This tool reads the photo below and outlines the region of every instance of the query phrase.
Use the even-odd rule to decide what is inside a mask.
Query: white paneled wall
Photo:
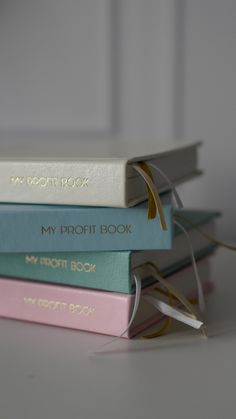
[[[0,130],[2,137],[12,138],[47,139],[49,133],[52,137],[64,136],[78,138],[96,138],[100,136],[117,136],[131,139],[165,137],[175,137],[174,127],[175,121],[175,95],[176,5],[180,2],[173,0],[41,0],[0,0]]]
[[[176,99],[175,95],[176,59],[176,41],[178,26],[176,8],[180,1],[170,0],[150,0],[146,1],[140,0],[121,0],[120,5],[119,35],[120,55],[119,68],[121,93],[120,98],[120,129],[123,136],[130,139],[169,138],[175,138],[175,115]]]
[[[202,138],[206,142],[201,152],[201,164],[205,171],[205,179],[193,185],[186,185],[184,195],[185,201],[197,205],[220,209],[223,213],[220,231],[221,236],[234,240],[236,239],[236,200],[235,196],[236,160],[236,2],[232,0],[227,0],[223,2],[219,0],[189,0],[185,2],[184,20],[185,24],[184,33],[183,93],[184,97],[183,120],[183,135],[187,138]]]
[[[179,138],[204,139],[205,143],[201,153],[201,164],[206,172],[206,177],[182,187],[183,199],[190,204],[221,209],[225,213],[221,225],[221,234],[233,239],[236,235],[234,187],[236,144],[235,138],[236,128],[236,1],[229,0],[106,0],[0,0],[0,141],[46,141],[49,137],[53,139],[80,141],[105,137],[117,142],[121,138],[134,141],[163,138]]]
[[[3,131],[42,131],[49,132],[54,130],[73,131],[77,133],[108,131],[110,127],[111,115],[112,53],[111,0],[39,0],[8,0],[0,2],[0,126]]]

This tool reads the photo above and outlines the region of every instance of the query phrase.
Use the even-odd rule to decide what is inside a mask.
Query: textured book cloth
[[[159,268],[163,276],[169,275],[175,271],[190,263],[190,249],[185,234],[176,227],[173,243],[173,248],[168,250],[127,251],[105,252],[61,252],[39,253],[0,253],[0,275],[37,280],[54,283],[120,292],[130,293],[134,291],[134,283],[132,275],[133,270],[140,266],[143,287],[151,283],[152,278],[148,278],[145,269],[145,264],[149,262],[156,264]],[[216,213],[208,211],[188,211],[184,210],[185,218],[191,221],[196,226],[200,227],[203,234],[214,235],[215,229],[215,219]],[[191,240],[196,259],[200,259],[206,255],[213,252],[215,246],[210,243],[208,239],[192,227],[187,226],[188,233]],[[182,214],[183,211],[177,211]]]
[[[126,294],[110,292],[48,284],[23,280],[12,279],[0,277],[0,316],[8,318],[64,327],[116,336],[121,336],[129,324],[133,309],[135,296],[131,294]],[[146,328],[150,325],[155,323],[162,318],[162,314],[156,310],[157,309],[144,298],[151,295],[157,285],[157,283],[143,289],[141,298],[135,318],[131,328],[122,336],[127,338],[132,337]],[[192,269],[187,267],[186,269],[179,271],[168,277],[168,281],[174,284],[188,298],[196,297],[195,282]],[[199,269],[202,279],[204,292],[208,292],[212,285],[209,279],[209,261],[206,259],[199,264]]]
[[[69,146],[65,143],[58,145],[30,146],[26,148],[14,146],[14,148],[0,146],[0,202],[59,204],[122,207],[132,206],[147,199],[147,190],[145,182],[135,168],[135,164],[142,162],[154,164],[166,174],[172,182],[179,183],[199,174],[197,159],[199,142],[191,143],[156,142],[152,143],[145,141],[133,144],[112,141],[108,142],[95,141],[93,145],[89,145],[84,142]],[[169,184],[158,172],[153,171],[154,181],[160,193],[169,188]]]
[[[166,231],[162,229],[158,219],[147,220],[147,201],[131,208],[117,208],[47,205],[19,204],[0,204],[0,252],[36,252],[91,251],[153,249],[170,249],[172,246],[173,224],[171,193],[166,193],[161,196],[162,205],[167,227]]]

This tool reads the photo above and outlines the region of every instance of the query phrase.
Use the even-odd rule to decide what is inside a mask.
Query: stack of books
[[[136,335],[162,319],[163,315],[151,302],[150,297],[159,293],[166,302],[170,304],[170,295],[155,278],[162,278],[190,301],[198,296],[190,250],[185,230],[191,240],[201,279],[203,292],[207,294],[213,288],[209,276],[209,259],[216,246],[207,240],[206,235],[214,235],[216,212],[180,209],[174,209],[171,184],[178,184],[200,174],[198,167],[198,143],[177,146],[143,145],[132,146],[128,144],[100,144],[92,146],[92,151],[80,144],[73,149],[44,147],[44,152],[16,147],[12,150],[2,148],[0,162],[0,316],[10,318],[129,338]],[[171,306],[178,308],[180,302],[171,295]],[[137,296],[137,284],[141,285],[141,293]]]

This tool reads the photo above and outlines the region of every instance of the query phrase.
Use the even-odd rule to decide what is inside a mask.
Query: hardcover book
[[[147,249],[170,249],[172,245],[172,222],[173,224],[171,194],[167,193],[161,196],[162,205],[167,226],[167,230],[162,230],[158,219],[147,220],[147,201],[131,208],[116,208],[94,207],[21,204],[0,204],[0,252],[57,252],[80,251],[109,251]]]
[[[118,141],[103,142],[96,141],[91,145],[84,142],[76,145],[58,144],[22,147],[0,146],[0,201],[4,202],[79,205],[91,206],[124,207],[132,206],[147,199],[147,190],[145,182],[135,168],[135,164],[141,162],[152,163],[160,169],[175,183],[180,183],[200,173],[197,166],[197,158],[199,142],[194,143],[182,144],[166,142],[162,144],[158,142],[151,144],[147,142],[137,143],[122,143]],[[152,169],[154,180],[160,193],[170,188],[165,178]]]
[[[152,278],[148,278],[145,268],[145,263],[150,262],[156,264],[159,268],[163,276],[165,277],[178,270],[190,263],[190,249],[185,235],[176,226],[172,250],[122,251],[110,252],[61,252],[39,253],[5,253],[0,254],[0,275],[4,276],[15,277],[74,286],[84,287],[103,290],[130,293],[134,292],[134,283],[132,277],[133,270],[139,268],[143,286],[146,286],[152,282]],[[184,213],[186,219],[190,221],[196,226],[200,227],[203,234],[214,235],[215,227],[215,216],[218,214],[208,211],[185,211],[178,212]],[[187,226],[188,231],[194,251],[196,259],[200,259],[206,255],[212,253],[215,247],[205,237],[192,227]]]
[[[43,283],[12,279],[0,277],[0,316],[7,318],[22,320],[92,332],[100,333],[115,336],[120,336],[128,327],[133,308],[134,300],[134,295],[94,290],[76,287],[71,287],[47,284]],[[157,285],[157,283],[143,289],[141,299],[135,319],[131,327],[123,337],[129,338],[135,335],[161,319],[162,315],[149,303],[144,299],[145,295],[151,295]],[[191,268],[187,268],[168,277],[168,281],[172,282],[187,297],[191,298],[196,296],[193,285],[194,281],[190,279],[193,272]],[[202,278],[204,291],[208,292],[212,285],[209,279],[209,265],[208,260],[204,260],[199,266],[200,272]]]

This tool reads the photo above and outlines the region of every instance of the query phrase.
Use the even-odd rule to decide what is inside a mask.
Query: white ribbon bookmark
[[[165,302],[162,301],[155,296],[151,295],[148,293],[142,296],[144,299],[151,304],[164,315],[170,317],[190,326],[196,329],[204,328],[204,323],[200,320],[199,320],[194,308],[190,302],[171,284],[158,273],[158,269],[151,263],[147,263],[146,268],[150,270],[150,274],[157,280],[157,283],[161,284],[165,288],[182,304],[189,312],[186,313],[179,309],[173,307]],[[142,280],[139,274],[138,269],[133,270],[133,277],[135,284],[135,295],[133,308],[131,317],[127,326],[120,335],[109,340],[100,346],[95,350],[89,352],[89,355],[95,355],[103,352],[104,348],[120,339],[130,328],[136,316],[138,309],[140,301],[142,288]]]
[[[119,339],[124,336],[124,334],[128,331],[132,324],[136,316],[140,301],[141,296],[142,282],[141,278],[137,271],[137,269],[135,273],[134,271],[132,274],[135,284],[135,293],[133,309],[131,317],[127,326],[122,332],[120,335],[108,340],[107,342],[106,342],[97,348],[99,349],[89,352],[89,355],[95,355],[101,352],[107,346],[113,343]]]
[[[156,265],[150,262],[149,261],[146,265],[150,272],[150,276],[151,276],[156,279],[159,284],[163,287],[183,305],[188,311],[192,315],[197,319],[198,318],[198,314],[194,307],[193,306],[184,295],[175,288],[175,286],[166,279],[162,277]]]
[[[150,271],[150,275],[152,276],[173,295],[177,298],[177,300],[190,312],[185,312],[172,306],[156,297],[147,293],[142,297],[164,315],[172,318],[190,326],[196,329],[202,329],[204,332],[204,323],[198,319],[198,316],[193,307],[185,297],[180,293],[161,276],[156,266],[151,263],[147,263],[146,266]],[[103,352],[104,348],[120,339],[130,328],[136,316],[140,302],[142,287],[142,281],[137,268],[132,274],[135,284],[135,292],[134,303],[131,317],[127,326],[120,335],[107,341],[96,350],[88,353],[91,355],[95,355]],[[201,282],[199,276],[193,248],[189,234],[183,226],[175,218],[174,222],[184,233],[189,245],[191,258],[197,285],[199,308],[203,312],[205,308],[205,301]],[[162,227],[166,228],[164,216],[162,211],[161,202],[157,191],[155,185],[152,180],[141,167],[134,163],[133,166],[136,171],[142,176],[151,191],[157,208],[160,208],[159,215]],[[156,170],[165,180],[173,193],[178,208],[183,208],[183,203],[175,187],[166,174],[153,163],[149,161],[146,164]]]
[[[150,167],[154,169],[160,174],[162,178],[164,178],[171,190],[175,198],[176,202],[178,208],[183,208],[184,206],[182,201],[174,185],[166,174],[158,167],[153,163],[149,161],[145,163]]]
[[[158,309],[164,315],[172,318],[188,325],[196,329],[199,329],[204,325],[203,322],[193,317],[189,314],[175,308],[157,298],[147,294],[143,298],[148,302]]]
[[[198,293],[199,309],[200,307],[201,312],[204,312],[205,308],[205,302],[201,281],[199,277],[198,271],[193,248],[190,237],[188,233],[184,227],[179,222],[175,220],[175,224],[183,231],[187,239],[189,244],[192,263],[196,280]],[[158,167],[153,163],[149,161],[145,163],[150,167],[157,171],[165,180],[169,186],[175,198],[176,202],[177,205],[180,209],[184,207],[183,203],[174,185],[166,174]]]
[[[183,226],[182,224],[177,221],[175,218],[174,222],[183,232],[184,233],[189,245],[190,250],[190,254],[192,262],[192,264],[195,276],[197,286],[198,298],[200,311],[203,312],[205,311],[205,302],[204,295],[202,287],[202,284],[199,275],[195,258],[194,254],[194,250],[192,245],[190,237],[187,231]]]

